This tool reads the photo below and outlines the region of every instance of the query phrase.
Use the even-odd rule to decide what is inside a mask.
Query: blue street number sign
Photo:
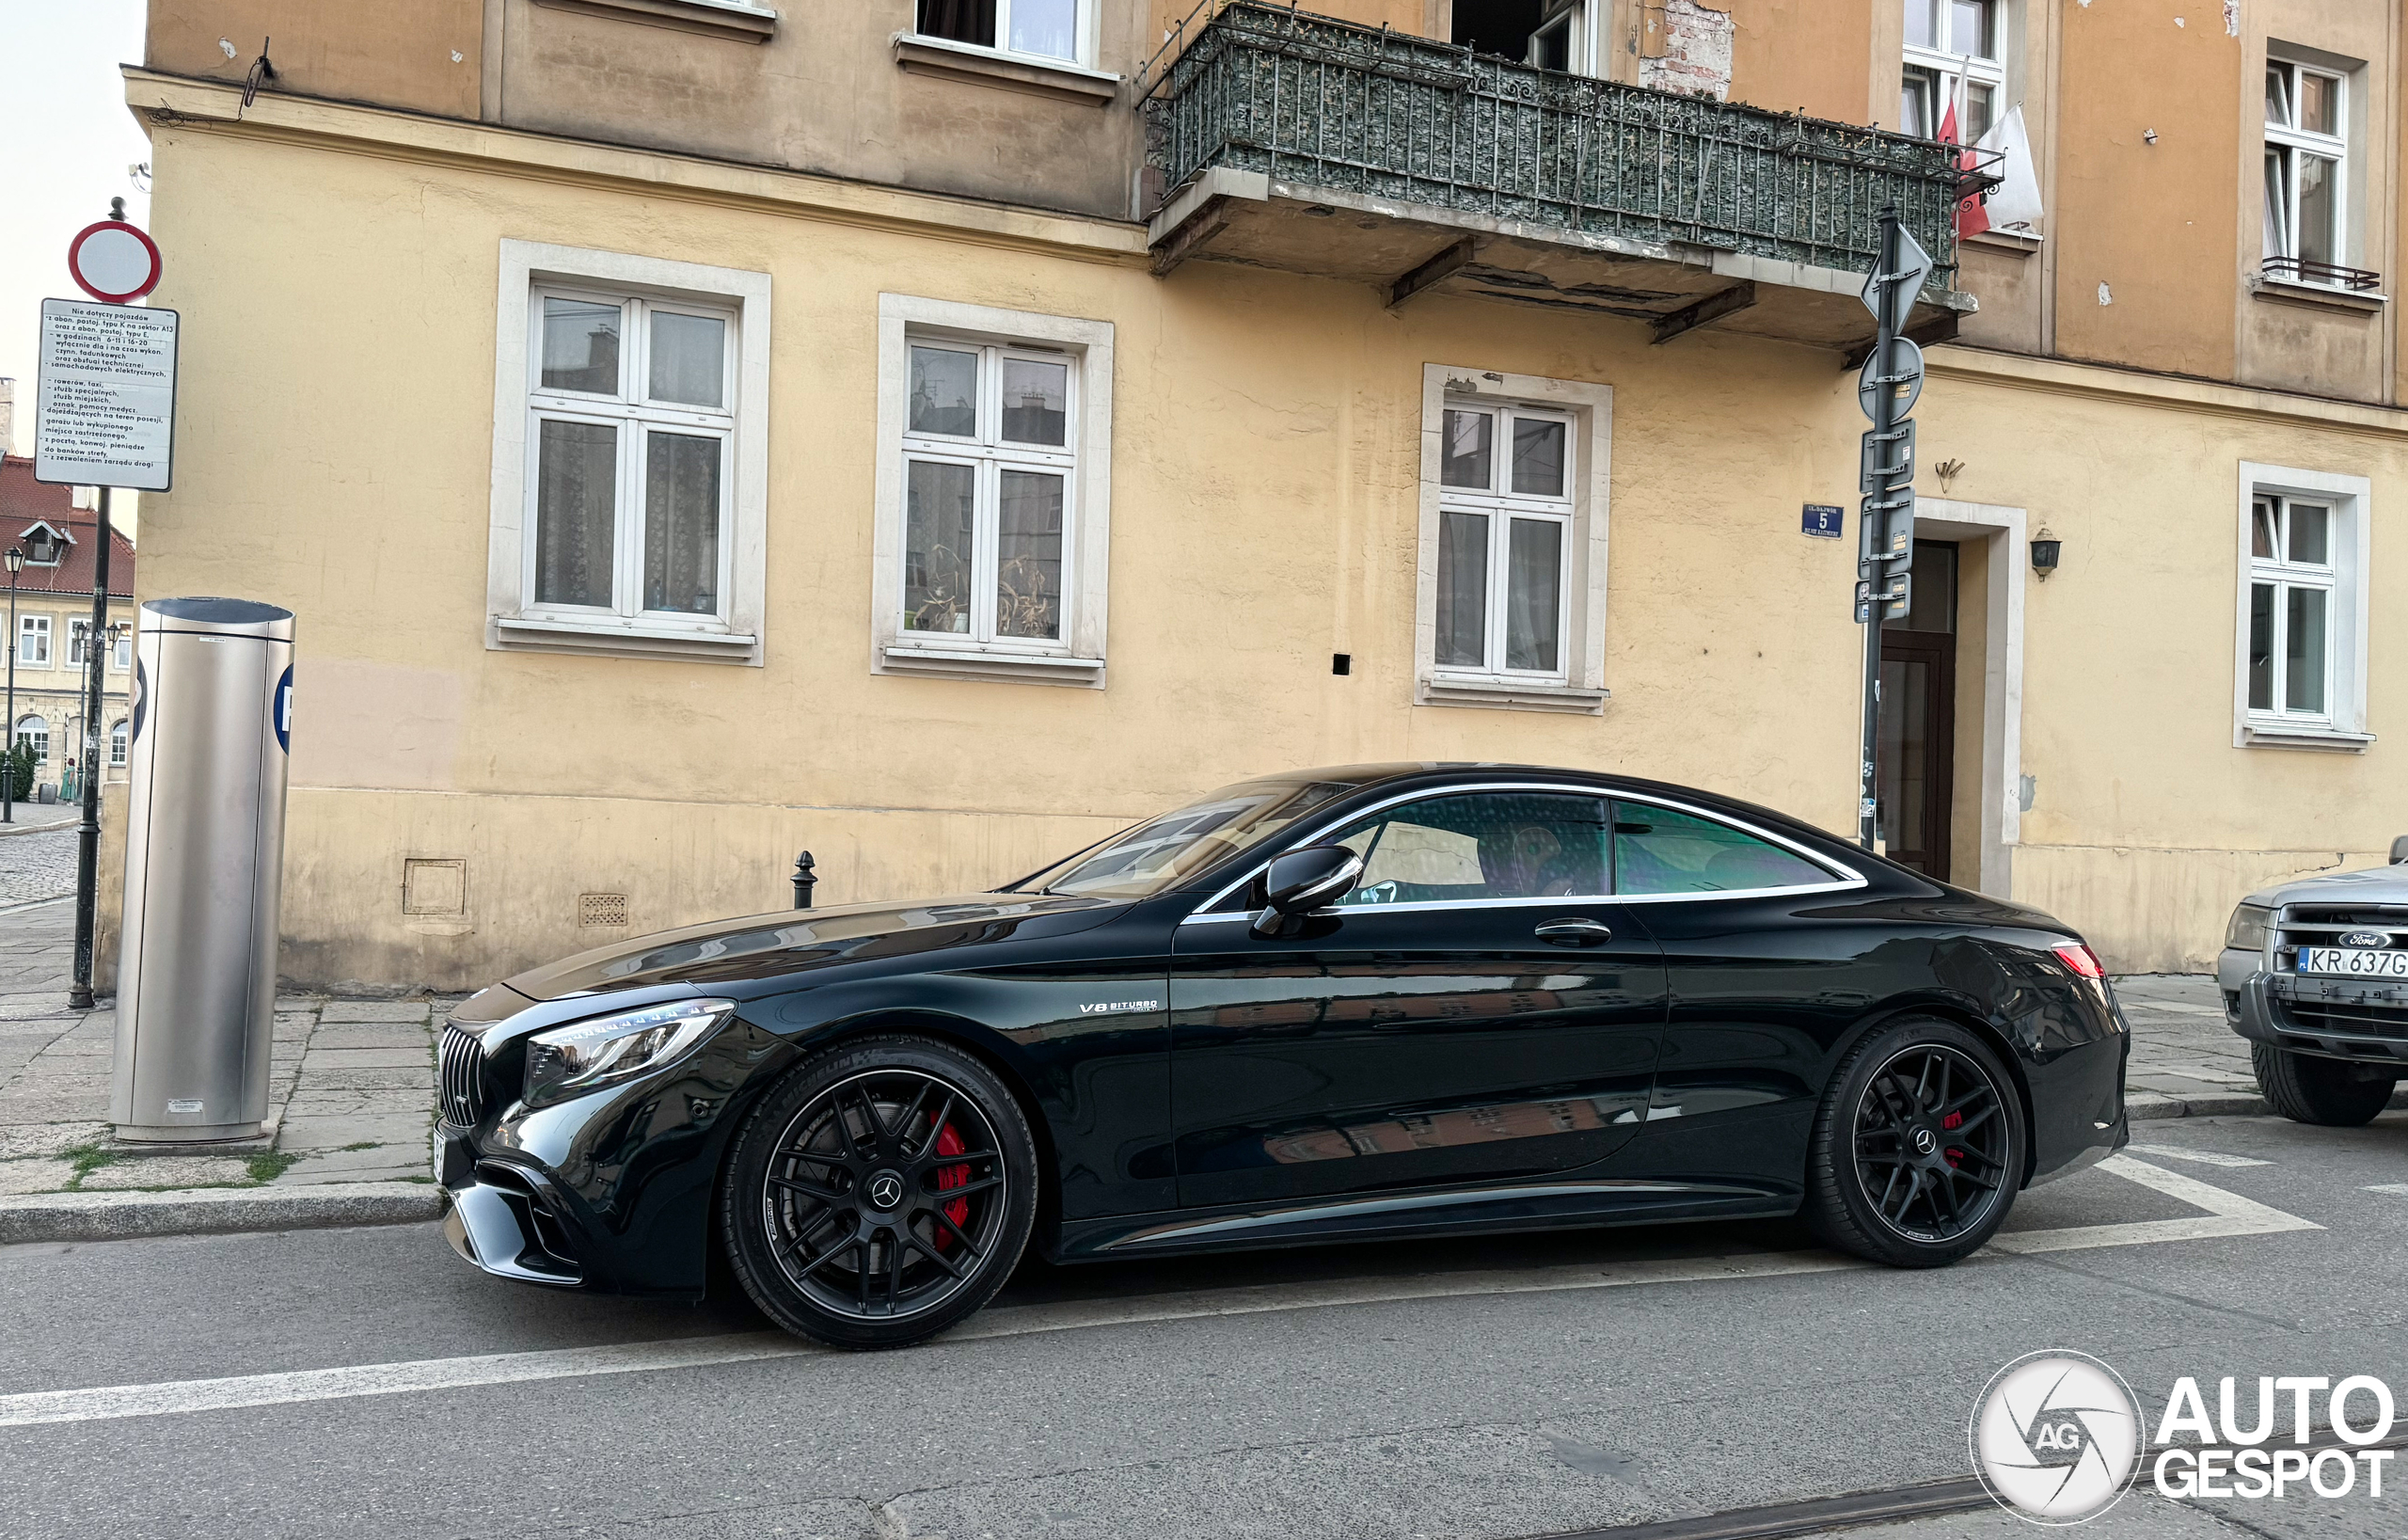
[[[1822,538],[1838,539],[1843,537],[1845,514],[1843,507],[1836,505],[1805,504],[1802,511],[1801,529],[1806,535]]]

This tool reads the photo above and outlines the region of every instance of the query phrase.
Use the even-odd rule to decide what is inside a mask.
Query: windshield
[[[1013,891],[1117,898],[1139,898],[1151,896],[1269,838],[1301,818],[1354,787],[1348,784],[1257,781],[1226,787],[1191,805],[1141,824],[1014,884]]]

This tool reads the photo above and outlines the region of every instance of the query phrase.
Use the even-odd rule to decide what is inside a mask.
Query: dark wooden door
[[[1914,569],[1915,601],[1909,618],[1883,627],[1878,783],[1880,826],[1890,858],[1941,881],[1950,880],[1956,646],[1955,624],[1956,547],[1941,542],[1917,542]]]

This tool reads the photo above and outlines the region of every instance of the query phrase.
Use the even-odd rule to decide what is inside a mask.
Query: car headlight
[[[735,1004],[722,998],[671,1002],[577,1022],[532,1036],[526,1061],[524,1100],[531,1104],[559,1100],[636,1077],[673,1063],[734,1013]]]
[[[2274,913],[2271,908],[2244,903],[2237,907],[2229,922],[2225,942],[2225,947],[2253,951],[2262,951],[2267,942]]]

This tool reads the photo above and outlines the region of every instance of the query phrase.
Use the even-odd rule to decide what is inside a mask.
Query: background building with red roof
[[[6,643],[15,695],[8,715],[11,739],[31,742],[40,761],[39,785],[55,788],[83,738],[85,664],[99,532],[94,489],[38,484],[30,457],[0,454],[0,549],[22,548],[28,558],[15,579]],[[123,530],[111,530],[108,620],[115,636],[104,669],[103,766],[122,775],[127,749],[126,726],[132,675],[135,548]]]

